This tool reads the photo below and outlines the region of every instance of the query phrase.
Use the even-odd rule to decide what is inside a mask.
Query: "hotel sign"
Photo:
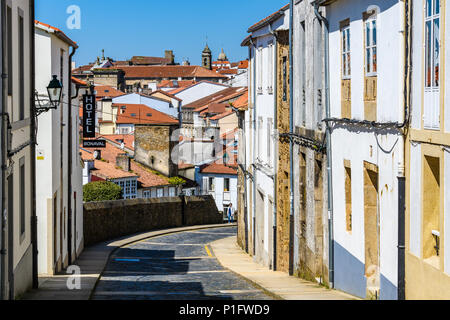
[[[83,147],[86,148],[106,148],[106,140],[83,140]]]
[[[96,113],[96,99],[95,95],[89,95],[85,94],[87,95],[83,95],[83,138],[95,138]]]

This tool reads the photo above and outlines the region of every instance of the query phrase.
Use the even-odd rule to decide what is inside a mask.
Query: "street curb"
[[[214,251],[213,247],[208,244],[209,247],[219,264],[225,269],[229,272],[233,274],[257,288],[261,290],[267,295],[275,299],[276,300],[287,300],[276,294],[270,291],[256,282],[248,278],[247,278],[240,274],[223,265],[222,263],[217,257],[214,252]]]
[[[102,277],[111,258],[111,257],[117,250],[129,245],[143,241],[149,239],[161,236],[185,232],[190,231],[200,230],[221,228],[230,227],[236,227],[238,223],[233,223],[231,224],[221,224],[211,225],[195,226],[176,228],[147,232],[129,236],[127,237],[119,238],[123,240],[112,240],[107,242],[110,243],[119,242],[118,246],[110,251],[106,260],[105,264],[94,285],[89,296],[88,300],[92,300],[93,295],[101,278]],[[126,240],[137,237],[136,239],[129,241]]]

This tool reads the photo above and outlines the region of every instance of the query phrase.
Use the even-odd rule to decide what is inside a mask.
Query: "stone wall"
[[[135,128],[135,160],[165,175],[170,177],[178,175],[178,169],[171,159],[171,154],[173,149],[178,142],[179,141],[170,141],[174,130],[178,129],[178,126],[136,125]]]
[[[121,237],[138,233],[161,229],[195,225],[216,224],[223,223],[223,217],[218,211],[214,199],[210,196],[204,196],[200,197],[180,197],[149,199],[139,199],[84,203],[84,234],[85,246],[89,246],[101,242]]]
[[[290,145],[288,139],[281,139],[278,143],[278,153],[279,157],[278,161],[277,190],[278,191],[277,202],[277,270],[287,272],[289,271],[291,257],[290,256],[290,229],[291,225],[290,216]],[[278,33],[278,65],[277,84],[279,89],[277,92],[277,117],[278,121],[277,126],[280,134],[289,132],[289,65],[289,31],[283,31]]]

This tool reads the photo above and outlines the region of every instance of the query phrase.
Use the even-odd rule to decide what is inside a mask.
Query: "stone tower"
[[[206,45],[206,46],[202,53],[202,67],[206,68],[207,69],[212,70],[212,53],[207,44]]]

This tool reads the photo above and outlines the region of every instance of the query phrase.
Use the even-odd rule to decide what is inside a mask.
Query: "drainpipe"
[[[333,214],[333,205],[332,172],[332,160],[331,137],[331,130],[327,125],[326,134],[327,170],[328,216],[329,242],[329,283],[331,288],[334,288],[334,247]],[[325,28],[324,37],[324,49],[325,71],[325,85],[326,107],[326,118],[330,117],[330,113],[329,72],[329,25],[328,20],[319,13],[319,5],[316,1],[314,4],[314,11],[316,16],[323,24]]]
[[[31,122],[30,127],[30,138],[31,142],[30,147],[31,179],[32,197],[31,232],[32,254],[32,269],[33,289],[37,289],[39,284],[38,283],[38,251],[37,228],[36,197],[36,151],[37,139],[36,124],[35,99],[34,95],[35,85],[35,26],[34,22],[35,12],[35,1],[30,1],[29,10],[30,8],[30,15],[32,19],[30,22],[30,58],[31,62],[30,66],[31,70],[30,89]]]
[[[399,157],[398,182],[398,266],[397,300],[405,300],[405,207],[405,194],[406,188],[405,179],[405,166],[406,144],[406,133],[404,133],[401,142],[404,144],[399,148],[400,152]],[[408,110],[410,93],[410,86],[407,85],[411,78],[410,57],[410,43],[411,28],[410,23],[412,15],[412,8],[409,1],[405,1],[404,6],[403,24],[404,28],[403,37],[404,54],[402,62],[404,66],[404,94],[402,98],[404,107],[403,123],[407,124],[409,120],[409,114]]]
[[[278,166],[277,156],[278,152],[276,152],[274,147],[273,159],[274,177],[273,183],[274,185],[273,194],[274,198],[273,209],[273,270],[276,271],[277,269],[277,184],[278,179],[277,170],[277,164]],[[277,84],[278,64],[278,38],[277,34],[273,31],[271,23],[269,26],[269,32],[274,36],[275,40],[274,69],[274,75],[275,79],[274,84],[274,95],[273,93],[274,101],[274,121],[273,125],[274,133],[277,142],[278,142],[278,136],[277,131],[278,127],[277,108],[277,104],[278,88]],[[276,146],[279,144],[277,143],[273,145]]]
[[[253,185],[253,199],[252,218],[253,228],[252,232],[253,242],[253,257],[256,253],[256,195],[256,186],[257,176],[255,164],[255,158],[256,124],[256,64],[256,45],[253,41],[253,38],[250,38],[250,43],[254,49],[253,60],[253,117],[252,121],[253,125],[253,142],[252,155],[253,177],[252,181]]]
[[[72,212],[73,214],[72,205],[72,166],[72,154],[73,156],[72,147],[72,101],[72,70],[71,66],[73,57],[76,52],[77,48],[76,46],[72,46],[72,52],[69,56],[68,75],[68,135],[68,182],[68,187],[68,241],[67,245],[68,251],[68,264],[71,265],[72,263]],[[74,225],[75,231],[76,235],[76,225]],[[76,246],[76,240],[75,242],[75,248]]]
[[[290,138],[290,208],[289,251],[289,274],[293,276],[294,270],[294,263],[293,259],[294,255],[294,187],[294,166],[293,161],[294,152],[293,148],[294,148],[293,140]],[[290,0],[290,7],[289,36],[289,88],[290,92],[289,97],[289,107],[290,115],[289,117],[290,129],[291,136],[294,132],[294,121],[293,117],[294,113],[293,108],[293,89],[294,91],[293,82],[293,20],[294,4],[294,0]]]
[[[1,86],[2,94],[1,107],[0,112],[2,116],[0,118],[0,138],[1,148],[0,146],[1,153],[0,157],[1,179],[0,178],[1,187],[0,222],[1,227],[0,231],[1,237],[0,241],[1,241],[0,255],[1,259],[0,264],[0,300],[5,300],[6,276],[5,270],[6,264],[6,248],[5,244],[6,240],[6,203],[5,186],[6,176],[5,172],[6,168],[6,145],[5,140],[7,136],[5,128],[4,113],[6,112],[7,98],[7,88],[6,86],[7,78],[5,74],[6,66],[6,61],[5,57],[6,53],[6,37],[2,36],[1,50],[2,54],[2,72],[1,76],[2,80],[2,88]],[[5,4],[5,0],[1,0],[1,34],[5,35],[6,16],[5,11],[6,7]]]

